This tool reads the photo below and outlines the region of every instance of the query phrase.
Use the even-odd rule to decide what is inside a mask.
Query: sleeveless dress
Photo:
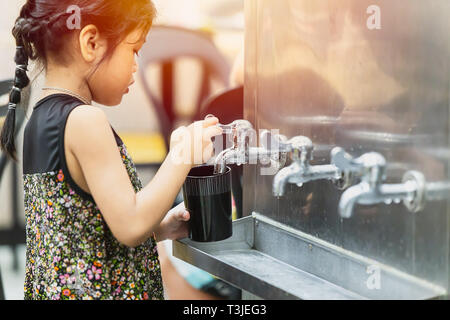
[[[163,286],[155,239],[151,238],[136,248],[127,247],[116,240],[106,223],[92,196],[84,191],[74,182],[68,170],[64,150],[64,132],[70,112],[84,103],[76,98],[65,94],[54,94],[44,98],[36,104],[24,132],[23,161],[24,200],[26,223],[26,272],[24,289],[26,300],[35,299],[163,299]],[[136,168],[122,140],[111,126],[124,165],[136,193],[143,187],[137,173]]]

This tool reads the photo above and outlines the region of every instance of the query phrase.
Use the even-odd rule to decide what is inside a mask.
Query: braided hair
[[[16,150],[14,140],[16,113],[16,109],[21,100],[21,91],[30,84],[30,80],[27,74],[29,55],[27,51],[30,48],[25,48],[24,38],[22,32],[25,26],[31,30],[31,26],[27,24],[26,20],[20,17],[16,22],[16,23],[13,29],[13,34],[16,39],[16,51],[14,60],[16,64],[15,76],[13,86],[10,92],[7,115],[2,129],[1,140],[1,148],[17,162]]]
[[[47,68],[47,56],[50,52],[57,55],[65,51],[67,36],[76,31],[67,27],[67,20],[73,13],[67,9],[75,5],[79,8],[83,22],[81,28],[89,24],[95,24],[101,33],[108,41],[108,48],[106,56],[111,55],[115,48],[127,34],[139,26],[149,29],[152,24],[156,11],[151,0],[95,0],[28,0],[22,8],[13,28],[12,33],[16,41],[16,51],[14,59],[16,66],[14,82],[9,95],[8,112],[1,132],[0,143],[0,148],[15,161],[17,161],[15,142],[15,131],[16,109],[21,102],[22,92],[30,83],[27,73],[29,60],[36,60]]]

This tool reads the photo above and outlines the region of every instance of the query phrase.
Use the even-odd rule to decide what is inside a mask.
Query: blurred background
[[[158,13],[155,25],[149,36],[141,54],[140,70],[135,76],[136,82],[119,106],[111,108],[102,107],[109,118],[111,124],[123,139],[136,163],[143,185],[147,184],[166,155],[168,136],[173,129],[183,124],[189,123],[208,113],[208,103],[229,90],[241,87],[243,80],[242,69],[244,34],[244,0],[154,0]],[[25,237],[22,186],[22,163],[14,164],[0,154],[0,265],[6,299],[23,299],[23,291],[25,252]],[[8,92],[15,68],[14,60],[15,42],[10,32],[25,0],[8,0],[0,12],[0,128],[7,108]],[[34,79],[31,88],[28,105],[32,107],[38,99],[43,82],[43,73],[30,67],[30,78]],[[16,119],[20,126],[16,139],[19,159],[22,158],[22,132],[31,107]]]

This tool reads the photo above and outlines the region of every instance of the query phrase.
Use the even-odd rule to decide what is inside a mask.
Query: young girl
[[[155,15],[155,10],[150,0],[28,0],[22,9],[13,30],[17,45],[15,60],[17,65],[14,86],[11,91],[9,109],[1,135],[1,148],[15,159],[14,128],[15,110],[20,101],[21,90],[28,86],[27,67],[29,59],[39,61],[46,70],[46,82],[41,98],[34,108],[24,133],[23,170],[27,240],[25,299],[163,299],[163,290],[156,241],[187,236],[186,222],[190,215],[182,208],[168,212],[189,171],[194,164],[193,158],[206,162],[212,155],[212,137],[221,134],[217,118],[211,118],[176,130],[172,135],[169,154],[153,180],[143,188],[124,144],[109,123],[103,111],[91,105],[92,100],[107,106],[118,105],[133,81],[133,73],[137,71],[135,56],[143,45]],[[176,158],[185,137],[192,137],[188,144],[192,157],[185,161]],[[71,28],[78,14],[79,28]]]

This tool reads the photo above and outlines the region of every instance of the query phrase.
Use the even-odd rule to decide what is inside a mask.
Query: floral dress
[[[155,239],[151,238],[136,248],[130,248],[118,242],[108,227],[100,211],[91,195],[83,191],[73,180],[68,170],[64,152],[64,130],[69,113],[83,103],[74,97],[62,93],[46,97],[37,103],[26,126],[24,134],[24,161],[23,165],[24,195],[26,222],[26,258],[25,299],[163,299],[163,290],[160,267]],[[137,174],[135,166],[125,146],[116,132],[112,129],[125,167],[136,193],[143,187]]]

